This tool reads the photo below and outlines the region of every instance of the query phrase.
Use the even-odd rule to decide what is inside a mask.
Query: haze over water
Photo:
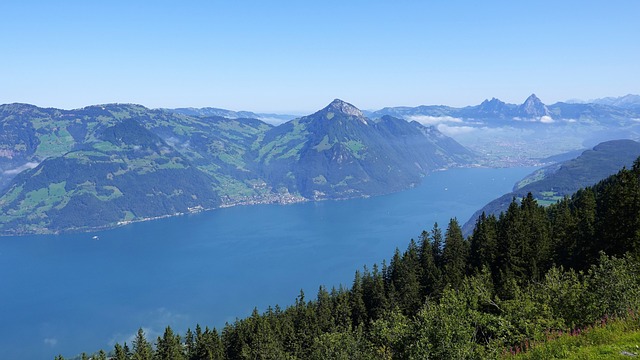
[[[111,350],[116,342],[131,344],[132,336],[142,326],[153,343],[168,324],[180,334],[197,325],[221,328],[224,324],[249,315],[255,306],[262,312],[268,306],[288,307],[303,288],[307,300],[314,299],[319,286],[350,286],[355,270],[389,259],[397,246],[403,251],[411,238],[417,239],[422,229],[430,230],[436,220],[444,231],[450,217],[457,217],[461,225],[478,209],[491,200],[511,190],[514,183],[531,172],[533,168],[477,169],[455,169],[431,174],[415,189],[373,198],[298,204],[286,206],[264,205],[227,208],[194,215],[136,224],[98,233],[0,238],[0,343],[0,358],[51,359],[58,353],[70,358],[83,351]]]

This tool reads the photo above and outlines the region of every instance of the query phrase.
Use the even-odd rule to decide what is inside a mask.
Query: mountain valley
[[[0,119],[3,129],[0,161],[2,194],[0,201],[0,233],[6,235],[98,229],[136,221],[240,204],[279,203],[372,196],[402,190],[417,185],[426,174],[439,169],[475,164],[478,156],[434,128],[388,116],[378,119],[368,119],[353,105],[336,99],[325,108],[311,115],[292,120],[276,127],[256,119],[190,116],[168,111],[148,109],[138,105],[113,104],[73,110],[43,109],[31,105],[13,104],[0,106]]]

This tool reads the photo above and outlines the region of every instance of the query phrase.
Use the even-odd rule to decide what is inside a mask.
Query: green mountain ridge
[[[419,183],[421,177],[430,171],[458,164],[469,164],[474,158],[474,154],[440,133],[434,128],[427,128],[417,123],[411,123],[390,117],[384,117],[375,121],[365,118],[360,111],[351,105],[336,99],[327,107],[311,115],[300,118],[267,132],[264,139],[264,147],[259,159],[265,166],[265,175],[270,182],[289,189],[294,189],[306,198],[319,199],[375,195],[400,190]],[[290,169],[287,173],[281,169]]]
[[[631,167],[634,161],[640,154],[640,143],[632,140],[614,140],[601,143],[590,150],[586,150],[576,158],[539,169],[526,177],[515,185],[513,191],[492,201],[476,212],[463,226],[463,233],[469,235],[477,219],[484,213],[488,215],[496,215],[507,210],[513,198],[519,199],[531,193],[540,204],[548,205],[574,193],[579,189],[590,186],[615,173],[622,167]]]
[[[351,104],[336,99],[322,111],[274,127],[259,120],[240,118],[230,119],[217,116],[197,117],[130,104],[97,105],[73,110],[44,109],[24,104],[0,105],[0,216],[0,235],[11,235],[100,229],[130,222],[240,204],[279,203],[372,196],[405,189],[418,183],[421,177],[436,169],[471,164],[475,155],[435,129],[389,117],[374,121],[366,118]]]
[[[86,143],[85,147],[67,152],[61,156],[47,158],[35,168],[18,175],[0,201],[0,229],[7,234],[54,232],[108,227],[116,224],[217,207],[221,202],[213,187],[214,179],[197,169],[183,156],[171,148],[157,136],[133,120],[127,120],[100,130],[96,136],[96,141]]]

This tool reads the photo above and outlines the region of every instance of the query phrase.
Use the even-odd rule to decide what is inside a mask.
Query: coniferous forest
[[[90,355],[95,359],[260,359],[477,359],[502,357],[511,348],[527,342],[544,340],[551,331],[567,331],[596,323],[607,317],[623,316],[640,308],[640,158],[631,169],[625,169],[592,187],[586,188],[548,207],[539,206],[531,195],[513,200],[507,211],[498,216],[480,216],[471,237],[464,238],[457,219],[452,219],[445,228],[437,224],[410,242],[404,251],[396,250],[390,260],[356,271],[350,288],[319,288],[316,294],[306,294],[301,291],[294,304],[284,309],[276,305],[261,313],[257,309],[248,317],[226,325],[221,329],[196,326],[180,336],[167,327],[162,337],[149,340],[141,329],[132,344],[116,344],[115,348]]]

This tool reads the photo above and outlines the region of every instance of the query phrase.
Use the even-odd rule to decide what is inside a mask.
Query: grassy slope
[[[622,359],[637,358],[640,354],[640,322],[636,314],[626,319],[609,321],[606,325],[600,325],[572,334],[563,334],[543,343],[535,344],[526,352],[515,355],[507,355],[504,359],[516,359],[521,360],[530,359]]]

